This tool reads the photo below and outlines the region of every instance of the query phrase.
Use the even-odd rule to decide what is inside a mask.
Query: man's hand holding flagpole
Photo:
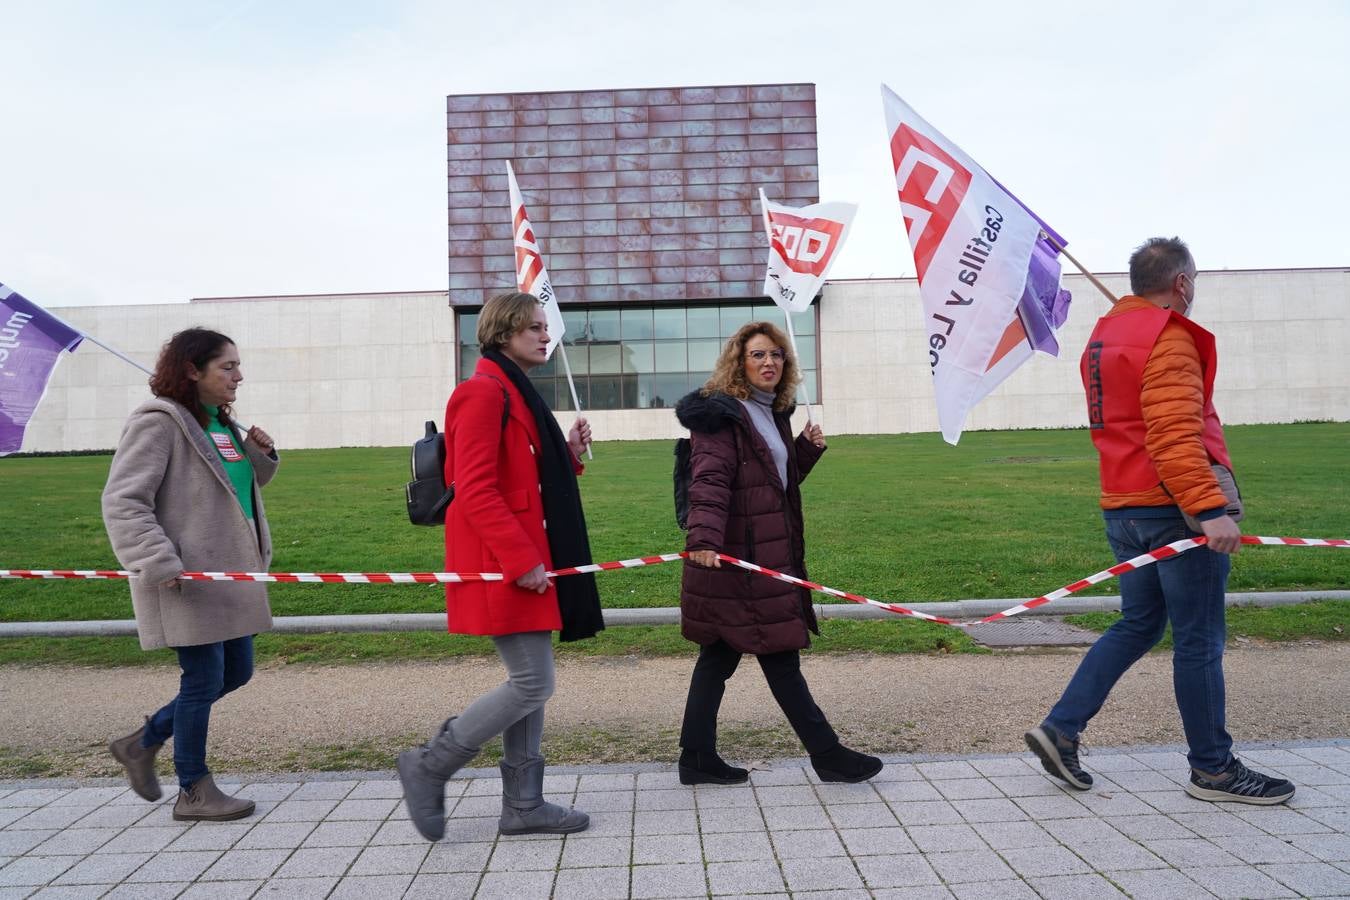
[[[550,358],[555,348],[560,352],[574,407],[580,413],[581,407],[562,339],[565,333],[565,323],[545,266],[510,162],[506,161],[512,220],[516,280],[519,291],[532,294],[538,298],[547,316],[550,341],[548,351]],[[587,459],[593,459],[589,441],[586,445]]]
[[[758,193],[770,248],[763,291],[784,311],[788,335],[795,358],[799,358],[792,320],[793,313],[807,310],[824,282],[826,274],[846,236],[857,207],[848,203],[819,203],[798,209],[770,203],[761,187]],[[809,399],[806,405],[808,423],[814,427],[815,423]]]

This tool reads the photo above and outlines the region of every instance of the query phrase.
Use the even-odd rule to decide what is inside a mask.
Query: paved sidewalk
[[[0,782],[0,899],[33,897],[220,898],[547,898],[833,897],[938,898],[1245,897],[1350,896],[1350,740],[1267,745],[1241,752],[1250,765],[1293,778],[1299,791],[1289,806],[1263,807],[1197,802],[1182,791],[1186,760],[1174,747],[1097,750],[1083,759],[1098,781],[1090,793],[1071,793],[1042,774],[1031,755],[944,757],[892,756],[879,778],[861,785],[821,785],[801,760],[778,761],[754,773],[749,786],[680,787],[671,766],[629,765],[557,768],[545,783],[550,798],[590,812],[592,828],[571,837],[497,837],[498,781],[490,770],[469,771],[449,784],[447,839],[430,846],[406,823],[393,773],[221,779],[222,785],[257,800],[257,814],[235,823],[174,823],[171,792],[162,803],[145,804],[116,782]]]

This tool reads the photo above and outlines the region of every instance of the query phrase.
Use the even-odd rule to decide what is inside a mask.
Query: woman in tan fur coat
[[[255,426],[242,435],[230,412],[241,376],[238,349],[228,336],[194,327],[175,334],[161,352],[150,386],[155,397],[131,413],[113,459],[102,503],[105,526],[118,561],[133,574],[129,584],[142,648],[174,647],[182,670],[179,693],[135,732],[109,744],[112,755],[125,767],[132,789],[145,800],[157,800],[162,794],[155,772],[155,756],[166,739],[174,737],[174,763],[181,789],[172,814],[175,820],[231,820],[252,814],[254,802],[225,795],[216,787],[206,765],[207,732],[212,703],[249,681],[253,668],[253,635],[271,627],[271,614],[264,583],[179,581],[183,571],[266,571],[271,561],[271,543],[260,490],[275,474],[278,460],[271,437]]]

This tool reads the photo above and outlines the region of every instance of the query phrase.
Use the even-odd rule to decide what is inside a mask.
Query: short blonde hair
[[[745,376],[744,358],[746,344],[755,335],[765,335],[784,352],[783,373],[775,389],[774,409],[780,412],[794,406],[797,388],[801,379],[796,359],[790,342],[784,333],[772,323],[762,321],[745,324],[727,341],[708,380],[700,392],[704,397],[718,391],[737,399],[750,399],[751,387]]]
[[[480,312],[476,334],[481,351],[495,350],[500,351],[512,337],[529,327],[541,302],[535,295],[522,292],[510,292],[497,295],[488,300]]]

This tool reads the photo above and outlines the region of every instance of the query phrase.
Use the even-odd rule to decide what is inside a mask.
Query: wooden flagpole
[[[1061,253],[1085,275],[1089,280],[1113,305],[1118,302],[1118,298],[1108,290],[1102,282],[1080,262],[1061,244],[1051,235],[1043,229],[1039,234],[1048,241],[1057,251]]]

